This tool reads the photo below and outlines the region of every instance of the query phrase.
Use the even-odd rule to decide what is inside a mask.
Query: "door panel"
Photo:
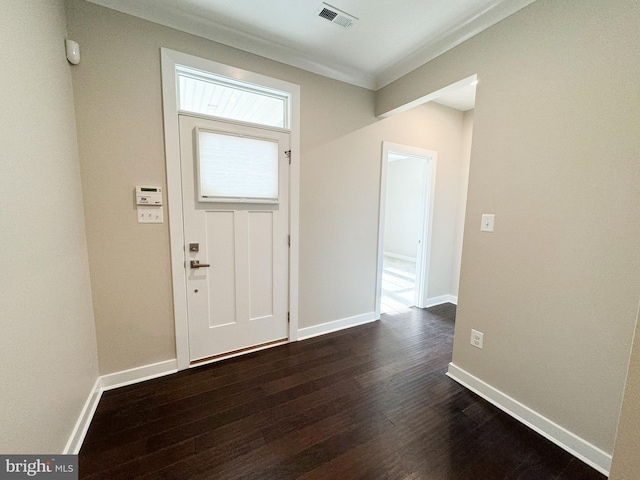
[[[284,152],[288,149],[289,135],[286,133],[180,115],[180,133],[183,194],[184,237],[185,241],[190,360],[194,361],[274,341],[287,339],[288,335],[288,208],[288,161]],[[233,204],[228,198],[221,202],[213,202],[209,199],[199,201],[197,170],[198,166],[197,137],[198,128],[224,135],[248,137],[278,142],[278,203],[252,203],[248,197]],[[201,268],[190,268],[192,259],[206,265]],[[198,252],[190,251],[189,244],[198,244]]]
[[[273,212],[249,212],[249,276],[250,298],[250,319],[256,319],[273,315],[274,276],[273,255]]]
[[[234,212],[205,212],[207,246],[206,250],[208,255],[205,263],[216,266],[205,271],[192,270],[194,281],[196,275],[207,274],[207,290],[209,298],[209,326],[213,327],[231,323],[235,323],[236,313],[235,300],[236,296],[235,236]]]

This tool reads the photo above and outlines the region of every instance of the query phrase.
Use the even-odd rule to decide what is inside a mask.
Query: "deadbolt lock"
[[[199,252],[199,244],[197,243],[190,243],[189,246],[189,252]]]

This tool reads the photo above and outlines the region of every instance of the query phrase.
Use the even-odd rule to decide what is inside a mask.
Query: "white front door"
[[[289,133],[280,131],[180,115],[180,141],[189,340],[189,354],[191,362],[288,339],[289,216],[289,165],[286,153],[289,149]],[[236,139],[246,140],[247,145],[255,143],[277,151],[277,167],[272,173],[256,172],[250,167],[230,173],[235,167],[232,162],[226,167],[213,161],[202,167],[199,161],[205,149],[215,150],[219,144],[226,144]],[[226,174],[254,184],[255,180],[265,178],[273,183],[277,199],[267,199],[241,195],[237,197],[227,191],[211,196],[205,195],[202,178],[224,178]],[[234,157],[233,149],[245,149],[241,142],[229,143],[232,153],[223,155]],[[202,143],[201,132],[206,132],[212,140],[204,147]],[[246,152],[237,155],[247,158]],[[241,188],[255,188],[243,184]]]

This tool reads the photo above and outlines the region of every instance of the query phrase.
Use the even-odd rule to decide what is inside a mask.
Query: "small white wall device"
[[[75,65],[79,64],[80,60],[80,51],[78,43],[70,39],[66,39],[65,42],[66,51],[66,55],[68,60],[71,64]]]
[[[152,205],[162,205],[162,187],[144,186],[137,186],[136,189],[136,197],[137,205],[143,205],[147,206]]]
[[[136,189],[136,199],[138,223],[163,223],[162,188],[153,186],[138,186]]]

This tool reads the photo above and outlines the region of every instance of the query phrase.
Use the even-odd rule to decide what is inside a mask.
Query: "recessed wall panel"
[[[236,322],[236,310],[235,306],[236,296],[235,245],[234,220],[234,212],[206,211],[207,256],[207,262],[211,266],[207,268],[209,305],[209,327],[214,327]]]
[[[249,212],[248,218],[249,224],[249,273],[250,295],[250,316],[251,320],[273,315],[273,289],[274,285],[273,272],[273,212],[269,211]]]

